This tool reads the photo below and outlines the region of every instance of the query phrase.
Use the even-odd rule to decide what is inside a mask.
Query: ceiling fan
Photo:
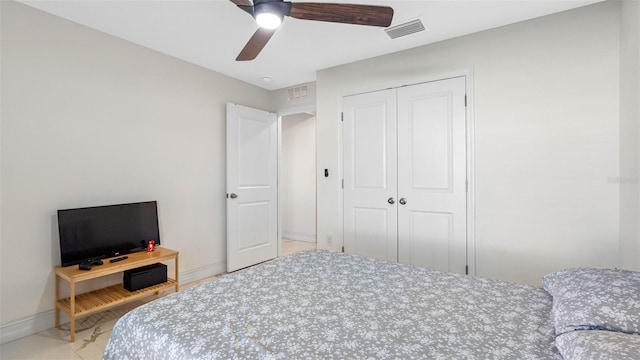
[[[392,7],[354,4],[299,2],[294,3],[282,0],[253,0],[229,0],[241,9],[253,16],[260,27],[249,40],[236,59],[236,61],[242,61],[253,60],[261,51],[283,21],[284,15],[299,19],[384,27],[388,27],[391,23],[393,16],[393,11]]]

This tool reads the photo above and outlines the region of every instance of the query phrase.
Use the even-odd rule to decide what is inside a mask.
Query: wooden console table
[[[178,258],[179,252],[158,246],[154,252],[139,252],[127,254],[128,259],[112,263],[108,261],[113,258],[103,259],[104,265],[93,266],[90,270],[80,270],[77,265],[64,267],[59,266],[55,267],[55,327],[60,328],[60,310],[69,315],[70,319],[70,341],[75,342],[75,318],[103,310],[154,294],[158,294],[161,290],[174,287],[177,293],[179,287],[178,276]],[[166,282],[132,292],[125,290],[122,283],[81,294],[75,294],[75,288],[77,283],[148,265],[171,260],[175,261],[175,279],[168,278]],[[70,287],[70,298],[60,299],[60,279],[66,280]]]

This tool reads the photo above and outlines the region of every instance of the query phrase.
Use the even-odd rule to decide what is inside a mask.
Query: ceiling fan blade
[[[248,0],[229,0],[233,3],[238,6],[248,6],[252,7],[253,5],[252,1]]]
[[[373,26],[388,27],[391,23],[394,13],[392,7],[352,4],[322,3],[303,3],[295,2],[291,4],[291,17],[299,19],[322,21]]]
[[[246,12],[250,15],[253,16],[253,3],[249,0],[229,0],[235,5],[242,10]]]
[[[277,29],[269,29],[259,28],[249,40],[236,59],[236,61],[246,61],[255,59],[256,57],[261,51],[275,32]]]

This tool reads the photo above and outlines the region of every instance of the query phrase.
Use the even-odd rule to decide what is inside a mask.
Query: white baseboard
[[[220,262],[208,265],[198,268],[183,272],[178,275],[180,276],[179,283],[182,284],[186,284],[219,274],[226,272],[226,261],[222,261]]]
[[[282,238],[286,238],[287,239],[315,243],[316,241],[316,235],[305,234],[293,232],[282,231],[281,236],[282,234]]]
[[[20,319],[10,323],[4,324],[0,326],[0,344],[4,344],[8,342],[46,330],[54,327],[55,323],[55,315],[54,310],[49,310],[37,314]],[[226,272],[226,261],[220,262],[183,272],[179,273],[180,279],[180,284],[185,284],[203,279],[212,276]]]
[[[13,322],[0,326],[0,344],[4,344],[11,341],[43,331],[54,327],[55,319],[55,315],[54,310],[49,310],[44,312],[43,312],[17,320]]]

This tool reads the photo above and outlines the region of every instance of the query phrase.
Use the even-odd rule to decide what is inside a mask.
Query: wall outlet
[[[328,235],[327,238],[327,244],[328,246],[332,246],[333,244],[333,239],[331,235]]]

